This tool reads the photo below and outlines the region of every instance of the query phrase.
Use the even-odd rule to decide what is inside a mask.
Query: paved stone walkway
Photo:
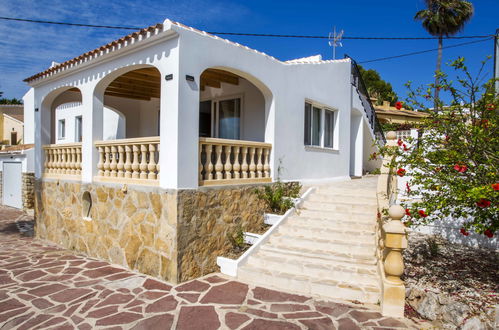
[[[383,317],[377,312],[358,305],[351,305],[335,302],[321,302],[308,297],[284,293],[241,283],[219,274],[214,274],[176,286],[133,272],[121,267],[76,254],[52,244],[29,237],[31,220],[16,210],[0,207],[0,329],[159,329],[336,329],[385,329],[419,327],[410,321]]]

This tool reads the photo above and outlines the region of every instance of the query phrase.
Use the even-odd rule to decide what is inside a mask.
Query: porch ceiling
[[[207,69],[201,74],[201,78],[200,80],[201,90],[204,90],[206,86],[211,87],[217,88],[221,88],[221,82],[237,85],[239,84],[239,76],[223,70],[213,69]]]
[[[105,92],[105,95],[142,100],[149,100],[152,98],[160,98],[160,93],[161,79],[159,71],[154,68],[145,68],[136,70],[123,74],[110,83]]]

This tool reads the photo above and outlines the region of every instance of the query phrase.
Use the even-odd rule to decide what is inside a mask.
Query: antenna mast
[[[336,53],[336,47],[342,47],[342,40],[341,42],[344,32],[344,30],[341,30],[338,34],[336,31],[336,27],[334,26],[333,32],[330,32],[329,35],[329,46],[332,46],[333,48],[333,60],[335,59]]]

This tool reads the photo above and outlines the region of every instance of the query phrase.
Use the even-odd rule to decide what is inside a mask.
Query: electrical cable
[[[98,25],[78,23],[62,22],[43,20],[26,19],[10,17],[0,17],[0,20],[16,21],[23,22],[46,24],[50,24],[72,26],[97,28],[135,30],[140,30],[142,27],[122,26]],[[258,37],[294,38],[315,39],[329,39],[329,36],[313,35],[300,35],[278,34],[249,33],[227,32],[222,32],[217,31],[213,32],[207,32],[211,34]],[[341,39],[348,40],[428,40],[437,39],[440,37],[373,37],[345,36]],[[471,36],[444,36],[443,39],[469,39],[491,37],[494,35],[475,35]]]

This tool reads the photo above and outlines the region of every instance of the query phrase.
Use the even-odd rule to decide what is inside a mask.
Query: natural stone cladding
[[[264,204],[257,196],[255,192],[256,186],[252,185],[245,185],[241,186],[229,186],[206,188],[200,188],[196,190],[182,190],[178,192],[178,256],[180,281],[184,281],[204,275],[218,270],[215,257],[223,255],[231,249],[231,245],[228,236],[236,231],[239,226],[245,231],[256,232],[263,224]]]
[[[118,184],[100,183],[84,184],[74,181],[44,179],[36,182],[36,233],[37,237],[55,242],[67,248],[118,264],[140,272],[175,283],[189,280],[217,270],[216,258],[232,248],[227,236],[240,226],[246,231],[253,231],[262,226],[264,208],[255,193],[255,186],[241,186],[202,188],[195,190],[168,190],[144,186],[125,186]],[[92,202],[89,218],[83,216],[83,195],[87,190],[90,194]]]
[[[35,178],[34,173],[23,173],[22,176],[22,191],[23,209],[26,210],[30,210],[34,208],[34,200],[35,182]]]
[[[3,205],[3,171],[0,171],[0,200]]]

